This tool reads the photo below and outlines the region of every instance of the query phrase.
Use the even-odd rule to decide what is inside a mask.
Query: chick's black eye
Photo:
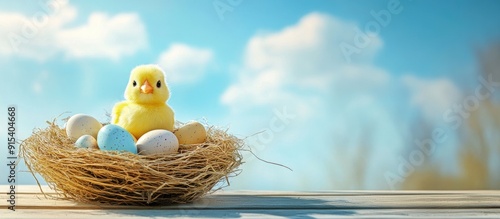
[[[159,88],[161,87],[161,81],[159,81],[161,80],[157,81],[156,85],[158,89]]]
[[[137,87],[137,82],[134,80],[132,84],[134,88],[136,85]]]

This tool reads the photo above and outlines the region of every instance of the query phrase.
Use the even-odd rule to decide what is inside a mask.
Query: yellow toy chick
[[[112,112],[112,123],[120,126],[127,130],[138,139],[147,132],[157,129],[174,130],[174,111],[165,103],[169,99],[170,93],[165,80],[164,72],[156,65],[141,65],[132,70],[129,81],[126,88],[124,96],[126,101],[120,102],[115,105]]]

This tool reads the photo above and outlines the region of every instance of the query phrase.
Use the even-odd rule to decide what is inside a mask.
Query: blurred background
[[[17,1],[1,0],[0,5],[0,106],[4,116],[0,117],[0,162],[0,184],[7,184],[7,106],[14,105],[18,107],[17,137],[22,140],[30,136],[33,130],[47,127],[46,121],[82,113],[89,114],[104,122],[115,103],[122,100],[130,69],[139,64],[156,63],[163,67],[172,95],[168,103],[176,111],[176,119],[181,121],[204,120],[211,124],[229,128],[229,132],[245,140],[249,149],[261,159],[285,165],[294,171],[263,162],[250,153],[244,152],[245,164],[241,166],[242,171],[225,190],[297,190],[301,191],[343,189],[500,189],[500,63],[500,1],[427,1],[387,0],[319,1],[252,0],[102,1],[27,0]],[[18,168],[18,184],[36,184],[22,161]]]

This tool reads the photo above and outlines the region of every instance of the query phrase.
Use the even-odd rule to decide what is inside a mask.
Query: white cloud
[[[166,72],[168,81],[174,83],[187,83],[194,82],[201,79],[213,57],[213,52],[208,49],[197,48],[193,47],[183,44],[177,43],[173,43],[168,49],[161,53],[158,59],[158,63]]]
[[[58,0],[60,1],[51,1],[53,5],[48,9],[41,6],[40,11],[36,12],[29,16],[16,12],[0,13],[0,33],[3,37],[0,41],[0,55],[7,56],[19,56],[43,61],[54,56],[56,54],[61,53],[67,57],[72,58],[105,58],[117,60],[124,56],[131,55],[147,46],[147,39],[145,27],[137,14],[133,13],[123,13],[112,16],[97,12],[91,13],[86,23],[69,27],[68,24],[74,21],[78,14],[77,9],[66,1]]]
[[[2,38],[0,41],[0,54],[3,55],[10,55],[14,53],[13,46],[11,45],[9,32],[16,30],[22,31],[20,30],[22,29],[17,27],[21,27],[24,22],[27,22],[27,19],[23,16],[19,14],[15,13],[0,13],[0,36],[1,34]]]
[[[325,98],[341,93],[339,96],[350,96],[354,93],[370,91],[381,87],[390,80],[389,75],[383,70],[375,67],[365,60],[370,60],[373,55],[381,46],[381,38],[374,37],[371,44],[360,54],[361,58],[356,62],[351,63],[346,61],[339,47],[339,43],[352,41],[355,33],[359,28],[355,25],[325,14],[313,13],[303,17],[297,24],[286,28],[278,32],[258,35],[250,39],[246,47],[245,62],[237,81],[228,88],[221,98],[223,103],[233,107],[238,107],[255,104],[267,104],[283,102],[296,102],[297,96],[304,97],[305,92],[309,97],[318,96]]]
[[[132,13],[120,14],[113,16],[109,16],[103,13],[92,13],[86,24],[74,28],[61,30],[57,35],[58,42],[68,56],[79,58],[85,57],[108,58],[117,60],[124,56],[132,55],[139,50],[145,48],[147,44],[146,33],[145,28],[137,14]]]
[[[403,84],[410,90],[410,100],[413,105],[421,109],[421,110],[428,119],[433,119],[440,118],[444,112],[452,107],[452,104],[457,103],[461,95],[460,91],[453,82],[446,78],[426,80],[411,75],[407,75],[402,78]]]
[[[33,17],[29,17],[19,13],[0,13],[0,33],[3,37],[0,41],[0,55],[7,56],[21,56],[42,61],[52,56],[60,50],[59,46],[55,37],[57,32],[68,20],[72,20],[76,15],[76,10],[72,7],[68,5],[63,7],[59,8],[59,13],[49,15],[45,13],[45,18],[37,20]]]

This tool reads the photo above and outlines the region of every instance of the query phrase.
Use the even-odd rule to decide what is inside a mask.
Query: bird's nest
[[[187,203],[197,199],[208,193],[228,184],[228,177],[236,175],[239,171],[238,167],[242,162],[242,157],[239,151],[242,147],[242,141],[223,130],[213,127],[207,127],[207,141],[201,144],[187,145],[180,145],[178,154],[139,155],[121,152],[94,150],[76,148],[73,141],[68,138],[64,129],[59,127],[53,120],[46,129],[35,130],[33,134],[21,144],[20,154],[24,159],[29,170],[33,173],[39,173],[57,194],[55,198],[96,204],[100,203],[111,204],[136,205]]]

